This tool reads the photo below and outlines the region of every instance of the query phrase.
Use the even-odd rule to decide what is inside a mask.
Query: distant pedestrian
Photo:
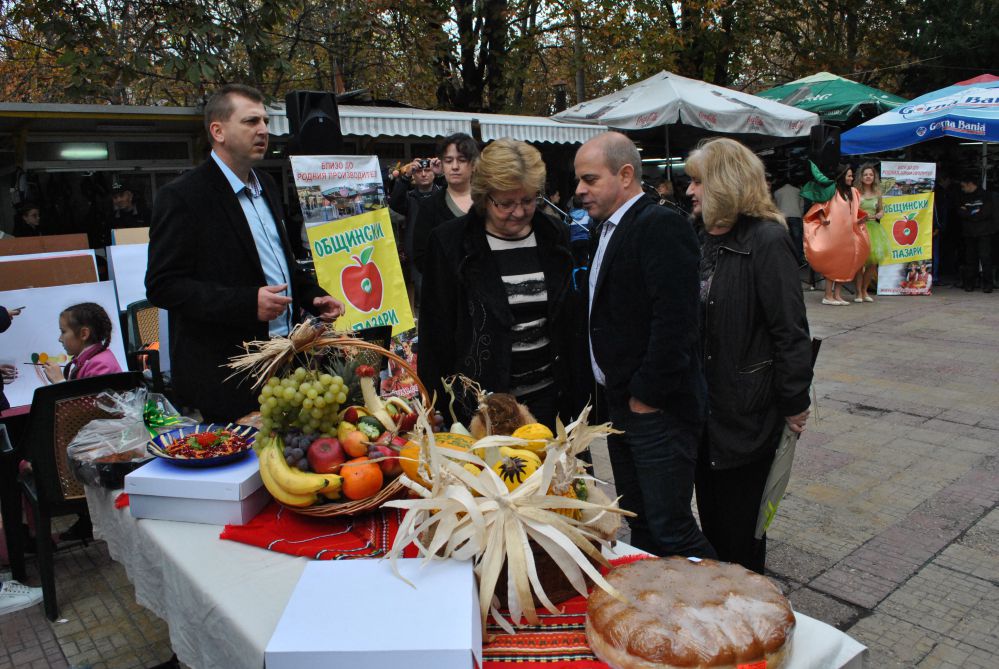
[[[805,264],[803,241],[803,217],[805,201],[801,196],[801,190],[788,178],[773,193],[775,203],[785,218],[794,246],[796,260],[801,267]]]
[[[960,186],[962,193],[959,199],[958,210],[964,244],[963,287],[966,292],[973,292],[981,268],[981,284],[984,294],[993,292],[994,280],[992,256],[992,239],[999,230],[999,206],[996,193],[988,192],[980,187],[977,175],[969,173],[961,177]]]
[[[866,216],[865,224],[870,242],[870,252],[864,267],[858,271],[855,281],[856,295],[854,302],[859,303],[875,301],[868,294],[869,287],[877,272],[879,264],[890,254],[890,242],[888,236],[881,223],[884,212],[880,180],[874,164],[863,164],[859,170],[860,175],[858,192],[860,196],[860,207]]]
[[[14,226],[13,233],[14,237],[25,237],[42,236],[48,233],[41,223],[40,207],[36,204],[31,202],[24,202],[19,208],[17,214],[17,219]]]
[[[148,210],[138,205],[132,187],[123,181],[116,181],[112,184],[111,193],[112,205],[113,209],[108,226],[111,229],[148,227],[150,218]]]

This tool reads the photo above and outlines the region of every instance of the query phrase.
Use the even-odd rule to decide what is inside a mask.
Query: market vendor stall
[[[264,651],[308,560],[220,539],[221,526],[156,520],[135,520],[126,508],[115,508],[115,501],[120,492],[88,487],[87,496],[97,537],[107,541],[111,556],[123,565],[135,588],[137,601],[169,624],[171,644],[180,661],[196,669],[214,667],[258,669],[264,665]],[[850,637],[823,623],[797,612],[793,648],[786,667],[844,667],[852,669],[863,667],[866,649]],[[508,663],[491,660],[486,647],[485,667],[500,669]],[[633,550],[621,543],[616,549],[621,555]]]

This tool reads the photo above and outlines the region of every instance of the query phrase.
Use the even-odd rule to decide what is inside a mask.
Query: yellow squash
[[[544,425],[539,423],[531,423],[522,426],[516,429],[511,436],[522,439],[528,440],[528,444],[521,447],[543,456],[548,441],[554,438],[552,431]]]
[[[511,492],[517,488],[525,480],[538,469],[542,466],[541,458],[532,451],[524,449],[515,449],[507,447],[502,447],[499,449],[501,457],[492,467]]]

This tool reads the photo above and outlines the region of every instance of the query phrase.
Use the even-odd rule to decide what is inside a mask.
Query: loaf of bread
[[[615,669],[778,669],[788,656],[795,620],[791,607],[777,586],[768,579],[738,565],[710,560],[693,561],[679,557],[663,559],[645,559],[615,568],[606,578],[629,602],[625,603],[597,588],[589,597],[586,622],[586,638],[597,657]]]

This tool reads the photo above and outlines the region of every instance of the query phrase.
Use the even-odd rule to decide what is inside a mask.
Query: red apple
[[[399,475],[402,471],[401,463],[398,458],[398,452],[386,445],[380,444],[375,444],[370,447],[368,457],[372,459],[384,458],[377,463],[386,477],[393,477]]]
[[[357,309],[362,312],[371,312],[381,307],[383,293],[382,280],[380,273],[376,264],[370,261],[375,247],[369,246],[364,249],[359,256],[351,256],[357,264],[348,266],[343,269],[340,276],[341,288],[346,299]]]
[[[392,437],[391,446],[394,450],[398,451],[408,443],[407,439],[401,436]]]
[[[307,457],[310,466],[313,471],[320,474],[333,473],[338,473],[342,464],[349,458],[338,439],[329,437],[316,439],[309,447]]]
[[[899,245],[904,246],[912,245],[916,240],[918,232],[918,224],[913,213],[902,219],[895,221],[893,225],[892,233],[895,240]]]

